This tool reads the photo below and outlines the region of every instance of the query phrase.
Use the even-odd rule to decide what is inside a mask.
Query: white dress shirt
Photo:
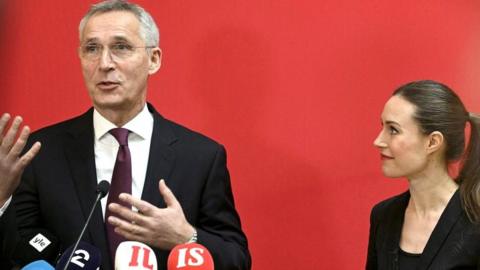
[[[130,130],[128,138],[128,144],[131,155],[132,175],[132,196],[136,198],[141,198],[146,175],[152,134],[153,130],[153,115],[148,111],[147,104],[142,111],[130,121],[121,127]],[[118,127],[106,119],[96,110],[94,110],[93,117],[94,132],[95,137],[94,146],[97,181],[98,183],[103,180],[111,181],[114,166],[119,146],[119,144],[113,135],[109,134],[109,130]],[[108,195],[101,200],[103,215],[105,215],[106,206]]]

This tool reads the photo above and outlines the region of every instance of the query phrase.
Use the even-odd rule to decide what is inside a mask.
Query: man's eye
[[[128,51],[132,50],[132,46],[129,45],[124,43],[118,43],[113,45],[112,46],[112,50],[117,51]]]
[[[95,53],[99,51],[100,50],[100,46],[93,44],[89,45],[84,46],[84,51],[87,53]]]

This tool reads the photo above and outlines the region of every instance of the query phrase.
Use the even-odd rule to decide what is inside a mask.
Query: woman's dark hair
[[[441,132],[446,143],[445,154],[446,161],[450,163],[455,161],[462,160],[460,171],[456,180],[460,186],[460,192],[463,206],[469,218],[474,222],[480,223],[480,145],[479,130],[480,122],[478,117],[468,112],[459,97],[447,86],[441,83],[429,80],[424,80],[407,83],[393,92],[393,96],[399,95],[417,107],[413,117],[419,123],[421,130],[424,134],[429,134],[435,131]],[[465,151],[465,126],[468,121],[470,124],[470,136],[468,145]]]

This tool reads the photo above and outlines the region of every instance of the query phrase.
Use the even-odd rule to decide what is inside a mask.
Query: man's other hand
[[[21,124],[23,120],[19,115],[15,117],[8,131],[6,131],[8,125],[11,117],[7,112],[0,117],[0,207],[3,206],[18,186],[23,172],[25,168],[32,160],[40,150],[41,144],[37,141],[25,154],[21,155],[30,134],[30,129],[28,126],[24,126],[19,133]]]

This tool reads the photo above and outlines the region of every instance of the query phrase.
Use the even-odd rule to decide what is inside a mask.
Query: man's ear
[[[432,153],[437,151],[442,148],[442,147],[444,144],[444,137],[442,133],[438,131],[434,131],[428,135],[427,147],[427,151],[428,153]]]
[[[161,49],[157,47],[150,49],[151,50],[150,55],[150,64],[148,72],[150,76],[151,75],[157,72],[160,68],[161,67],[162,53]]]

